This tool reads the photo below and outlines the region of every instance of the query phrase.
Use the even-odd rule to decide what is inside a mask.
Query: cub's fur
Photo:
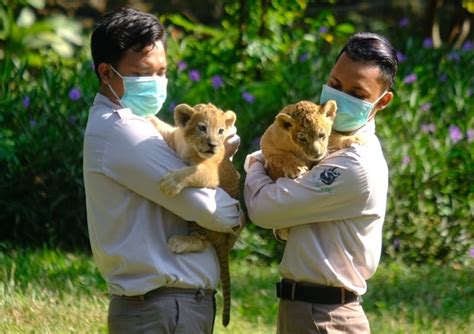
[[[189,165],[179,170],[173,171],[163,177],[160,183],[160,188],[162,192],[170,196],[176,196],[183,188],[192,187],[223,188],[232,198],[239,198],[239,174],[226,155],[224,144],[226,130],[234,126],[236,119],[236,114],[232,111],[225,112],[210,103],[208,104],[199,104],[193,107],[186,104],[181,104],[175,107],[174,117],[176,128],[154,117],[148,118],[163,136],[168,145]],[[229,254],[238,236],[234,235],[207,230],[190,221],[189,227],[190,235],[184,236],[172,236],[168,242],[169,248],[176,253],[205,251],[210,241],[215,248],[220,266],[222,290],[224,302],[223,313],[223,325],[227,326],[230,319],[230,291]]]
[[[296,178],[309,170],[320,161],[329,153],[348,147],[355,143],[362,143],[362,139],[357,136],[348,136],[332,131],[332,125],[336,116],[337,106],[335,100],[330,100],[321,106],[309,101],[302,101],[284,107],[275,118],[274,123],[269,126],[261,138],[260,145],[265,161],[265,167],[270,177],[274,180],[283,177]],[[288,229],[275,230],[276,235],[283,240],[287,240]]]

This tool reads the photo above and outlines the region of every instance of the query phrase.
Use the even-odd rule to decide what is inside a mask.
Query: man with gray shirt
[[[171,236],[187,234],[187,221],[194,221],[207,229],[229,233],[240,226],[241,215],[238,202],[222,190],[187,188],[175,197],[169,197],[160,192],[158,184],[161,177],[171,171],[185,166],[176,154],[168,147],[160,134],[144,117],[158,113],[166,98],[166,68],[165,33],[162,25],[154,16],[131,9],[122,9],[103,15],[96,23],[91,40],[91,49],[96,72],[100,81],[100,89],[91,108],[84,138],[84,176],[89,234],[93,255],[99,270],[106,281],[111,295],[108,318],[109,332],[114,333],[212,333],[215,314],[214,294],[219,278],[219,266],[213,246],[200,253],[174,254],[167,248],[167,241]]]
[[[351,37],[339,55],[322,90],[320,103],[331,99],[337,101],[337,111],[333,130],[346,134],[356,134],[364,138],[364,143],[332,153],[309,171],[297,179],[281,178],[274,182],[266,173],[261,154],[257,153],[247,157],[244,196],[250,219],[258,226],[271,229],[290,228],[288,238],[279,268],[282,279],[277,285],[277,296],[280,300],[277,329],[280,334],[311,333],[370,333],[370,327],[360,302],[367,288],[366,280],[374,274],[380,260],[382,241],[382,230],[385,214],[388,184],[388,168],[378,139],[375,133],[375,115],[386,107],[394,96],[390,91],[398,66],[395,49],[384,37],[370,33],[358,33]]]

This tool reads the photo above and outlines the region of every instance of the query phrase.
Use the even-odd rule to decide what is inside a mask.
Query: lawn
[[[9,250],[4,247],[0,249],[0,333],[106,333],[106,319],[107,301],[106,288],[90,257],[85,254],[63,252],[49,249],[33,250]],[[364,297],[364,305],[374,333],[474,333],[474,268],[423,266],[411,267],[398,263],[382,262],[379,270],[369,282],[369,291]],[[219,299],[216,333],[274,333],[277,301],[274,295],[274,283],[278,278],[276,266],[234,261],[231,266],[233,299],[232,304],[231,324],[225,330],[220,324],[221,303]]]

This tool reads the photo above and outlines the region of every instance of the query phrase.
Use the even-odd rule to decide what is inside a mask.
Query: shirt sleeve
[[[221,232],[232,233],[232,228],[240,224],[240,209],[238,201],[232,198],[223,189],[195,188],[185,188],[177,196],[169,197],[161,192],[159,186],[159,179],[169,172],[186,166],[176,154],[168,146],[157,130],[145,119],[133,115],[116,121],[113,128],[106,137],[107,141],[102,164],[105,174],[112,178],[125,187],[150,200],[188,221],[194,221],[203,227],[212,230]]]
[[[341,220],[361,215],[369,196],[366,173],[357,155],[348,148],[344,153],[332,157],[328,157],[302,176],[296,179],[280,178],[275,182],[267,175],[263,165],[259,160],[253,163],[248,170],[245,181],[244,198],[250,220],[255,224],[264,228],[284,228],[303,224]]]

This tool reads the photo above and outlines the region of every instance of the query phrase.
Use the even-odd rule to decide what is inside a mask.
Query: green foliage
[[[2,224],[2,238],[40,244],[45,242],[66,247],[70,246],[87,245],[87,232],[82,174],[82,139],[87,117],[87,112],[98,86],[89,61],[71,66],[59,64],[42,68],[38,71],[30,71],[24,66],[17,68],[12,61],[7,60],[0,63],[0,76],[1,90],[9,93],[1,100],[0,147],[0,171],[3,176],[0,182],[0,220]]]
[[[420,41],[405,35],[406,42],[399,48],[406,58],[400,65],[399,77],[395,87],[396,94],[393,104],[378,117],[379,131],[390,168],[390,186],[384,238],[386,251],[393,257],[400,257],[409,262],[445,263],[455,261],[465,262],[469,258],[468,249],[473,247],[474,227],[472,218],[474,210],[474,100],[472,96],[474,88],[474,78],[465,74],[473,70],[473,60],[472,45],[467,44],[463,50],[435,50],[429,47],[429,42],[425,40],[425,48]]]
[[[108,302],[105,284],[90,256],[79,253],[62,252],[46,248],[33,251],[26,249],[12,249],[5,245],[0,245],[0,333],[25,333],[29,332],[52,333],[106,333],[106,321]],[[374,333],[411,333],[415,334],[434,333],[473,333],[474,291],[472,284],[474,273],[472,267],[456,268],[445,266],[409,266],[394,262],[382,264],[374,277],[368,281],[368,292],[364,297],[364,307]],[[278,302],[275,296],[275,283],[279,278],[275,264],[267,265],[240,260],[231,262],[232,288],[232,311],[230,326],[224,329],[220,323],[222,295],[217,293],[216,333],[247,333],[266,334],[275,333]]]
[[[390,169],[390,185],[384,237],[384,253],[391,258],[399,258],[412,263],[466,263],[469,259],[468,249],[474,247],[472,218],[474,209],[473,166],[473,77],[465,74],[473,72],[472,44],[466,44],[464,50],[433,49],[426,47],[420,37],[410,35],[407,27],[391,32],[380,23],[378,27],[407,58],[401,62],[392,104],[377,116],[377,127]],[[319,94],[337,54],[349,35],[361,28],[349,22],[338,22],[330,11],[321,11],[310,18],[306,13],[306,1],[272,1],[268,8],[261,8],[261,1],[248,1],[248,8],[244,13],[236,2],[226,7],[227,15],[218,27],[198,25],[181,16],[169,15],[161,17],[168,30],[169,98],[159,116],[171,122],[173,105],[183,102],[190,104],[212,102],[222,108],[236,110],[238,129],[243,142],[234,160],[240,170],[246,154],[258,148],[259,137],[284,105],[303,99],[319,102]],[[28,58],[5,58],[0,63],[0,91],[6,92],[0,100],[0,213],[1,238],[24,243],[88,247],[84,194],[82,179],[82,138],[88,111],[97,88],[97,81],[86,49],[82,49],[72,60],[19,44],[8,44],[40,58],[43,63],[39,67]],[[238,244],[234,257],[254,260],[279,261],[283,245],[274,240],[271,232],[249,224]],[[23,10],[18,5],[12,13],[15,18]],[[8,22],[18,25],[16,19]]]
[[[28,1],[7,1],[7,6],[4,7],[0,5],[0,42],[0,59],[12,59],[18,64],[19,62],[28,64],[36,67],[43,66],[48,63],[55,63],[65,58],[72,58],[79,47],[83,45],[82,29],[81,25],[77,22],[68,18],[64,15],[56,14],[49,17],[38,19],[34,9],[40,9],[44,8],[44,0],[30,0]]]

